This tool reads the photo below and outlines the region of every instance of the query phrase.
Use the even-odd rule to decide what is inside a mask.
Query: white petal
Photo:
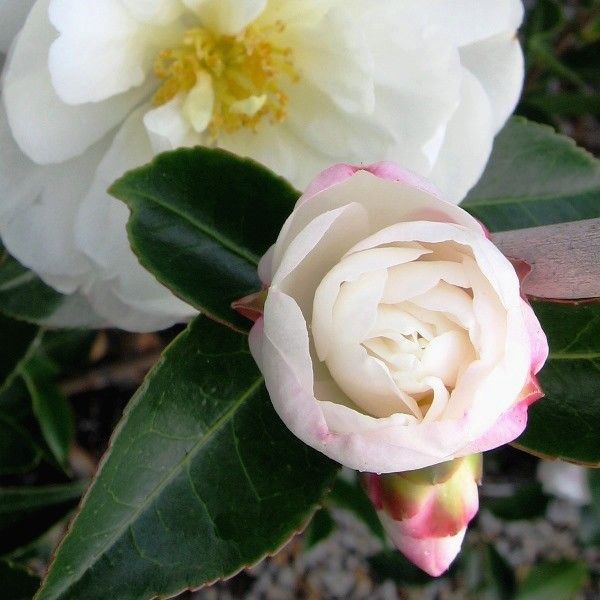
[[[340,109],[326,93],[302,80],[289,86],[290,103],[286,123],[290,130],[310,148],[310,152],[324,154],[328,157],[321,163],[320,170],[334,162],[372,163],[387,156],[395,141],[389,127],[375,120],[372,114],[359,113],[352,114]]]
[[[313,338],[318,355],[321,360],[326,360],[332,343],[333,327],[333,311],[342,283],[356,280],[366,273],[386,269],[391,266],[415,260],[427,252],[425,249],[403,248],[384,248],[353,254],[346,257],[324,276],[314,294],[314,305],[312,327]]]
[[[48,66],[56,93],[64,102],[75,105],[104,100],[142,85],[159,49],[177,41],[182,31],[178,26],[159,28],[154,28],[135,19],[119,0],[51,0],[49,10],[50,20],[60,34],[57,40],[52,43],[48,60]]]
[[[6,53],[8,50],[14,38],[24,24],[27,15],[35,0],[2,0],[0,3],[0,23],[2,24],[0,28],[0,53]]]
[[[439,148],[445,134],[445,128],[459,102],[462,71],[459,55],[455,47],[441,36],[425,35],[423,29],[414,27],[414,22],[404,14],[404,4],[395,2],[360,2],[355,11],[362,24],[373,59],[372,67],[376,85],[376,107],[370,118],[386,126],[395,139],[394,145],[383,155],[383,148],[378,159],[386,158],[398,162],[407,168],[426,176],[436,161]]]
[[[425,2],[418,0],[403,0],[402,4],[397,4],[399,12],[416,28],[421,28],[433,36],[443,36],[456,47],[470,44],[506,31],[515,31],[519,26],[523,17],[523,5],[521,0],[432,0]]]
[[[465,70],[461,90],[461,101],[448,125],[443,143],[440,149],[437,163],[429,175],[432,182],[442,190],[444,197],[451,201],[460,202],[482,174],[492,149],[493,137],[495,133],[494,120],[489,99],[481,84],[470,71]]]
[[[399,241],[411,242],[419,238],[395,237],[396,233],[388,224],[423,219],[430,221],[446,221],[433,229],[439,232],[439,241],[453,238],[454,227],[448,224],[448,221],[460,224],[482,235],[481,225],[463,210],[449,203],[443,201],[424,190],[400,181],[390,181],[379,178],[365,171],[358,171],[346,181],[328,188],[310,198],[308,202],[299,201],[298,205],[286,223],[277,241],[273,259],[273,267],[277,269],[283,253],[292,239],[313,219],[319,214],[353,202],[363,205],[368,214],[368,229],[373,234],[378,233],[368,245],[360,243],[351,250],[356,251],[383,244]],[[420,235],[422,230],[430,226],[421,225],[415,235]],[[384,232],[390,232],[389,236],[385,237]]]
[[[192,146],[199,142],[198,136],[191,130],[189,121],[183,115],[182,109],[183,103],[183,98],[179,96],[169,102],[161,106],[152,109],[145,113],[143,120],[154,152],[158,153],[171,150],[184,146]]]
[[[170,23],[180,16],[183,12],[184,8],[180,0],[120,0],[123,5],[125,5],[135,19],[152,24],[162,25]]]
[[[0,201],[0,234],[9,252],[25,265],[35,271],[48,283],[65,293],[71,293],[88,277],[91,265],[85,256],[75,246],[73,229],[76,215],[82,198],[90,184],[102,155],[109,143],[101,141],[78,158],[55,166],[39,166],[29,160],[16,146],[9,131],[4,111],[0,109],[0,187],[3,191]]]
[[[292,48],[294,65],[298,70],[302,79],[309,82],[327,96],[340,110],[352,113],[371,114],[375,103],[373,79],[373,59],[363,33],[364,24],[350,18],[348,11],[342,7],[330,10],[317,25],[301,26],[299,21],[285,32],[284,44]],[[292,86],[291,93],[295,92]]]
[[[462,264],[445,261],[418,261],[389,269],[388,281],[383,299],[384,303],[394,304],[403,302],[413,297],[424,293],[438,284],[442,280],[453,285],[467,288],[471,286]]]
[[[109,196],[106,191],[112,182],[127,170],[148,162],[154,155],[142,121],[146,107],[141,107],[130,116],[116,136],[110,148],[101,162],[92,185],[82,204],[76,227],[77,245],[96,264],[97,274],[95,282],[85,290],[96,311],[118,326],[134,330],[148,330],[164,327],[192,316],[196,311],[175,297],[150,274],[141,267],[129,245],[125,227],[129,214],[126,204]]]
[[[387,276],[385,269],[367,273],[355,281],[344,283],[336,300],[333,313],[333,324],[331,344],[326,363],[334,380],[356,405],[369,414],[378,417],[385,417],[398,412],[421,416],[420,410],[413,399],[401,393],[395,384],[388,369],[382,361],[369,355],[361,343],[376,324],[379,304]]]
[[[442,313],[455,322],[466,329],[473,327],[475,322],[471,297],[463,289],[447,284],[442,281],[433,288],[430,289],[424,294],[411,298],[411,302],[418,306],[428,310]]]
[[[60,100],[53,89],[47,65],[48,47],[57,35],[48,20],[48,10],[49,0],[38,0],[31,12],[10,56],[4,72],[3,87],[3,96],[12,132],[19,146],[34,161],[43,164],[59,162],[69,159],[80,154],[118,124],[135,104],[148,92],[142,88],[119,96],[105,102],[76,107],[67,106]]]
[[[460,53],[462,64],[475,75],[483,87],[491,103],[494,129],[498,132],[513,111],[520,96],[524,74],[523,54],[517,36],[512,32],[506,32],[480,42],[461,48]]]
[[[183,114],[191,124],[194,130],[198,133],[203,133],[207,128],[212,118],[213,114],[215,95],[211,76],[203,71],[197,75],[197,80],[195,85],[188,93],[183,103],[182,110]]]
[[[324,276],[339,259],[345,249],[364,234],[365,213],[360,205],[352,204],[323,214],[312,221],[293,241],[285,255],[284,259],[274,276],[272,284],[278,287],[287,294],[293,297],[300,307],[306,319],[311,319],[315,292]]]
[[[227,35],[234,35],[240,32],[250,23],[257,18],[265,8],[268,0],[183,0],[184,4],[189,8],[195,11],[200,18],[203,25],[217,32]]]
[[[318,172],[331,162],[320,150],[309,146],[291,130],[287,123],[273,125],[267,122],[261,122],[256,132],[247,128],[243,128],[234,133],[221,135],[216,142],[217,146],[241,156],[249,157],[263,164],[288,180],[298,189],[303,189]]]

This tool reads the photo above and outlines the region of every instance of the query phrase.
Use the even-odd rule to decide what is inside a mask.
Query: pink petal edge
[[[366,171],[382,179],[401,182],[422,190],[442,200],[442,194],[435,186],[415,173],[403,168],[391,161],[383,161],[369,165],[354,165],[342,163],[333,166],[321,172],[310,184],[298,202],[298,206],[302,204],[319,193],[329,188],[344,182],[360,171]]]

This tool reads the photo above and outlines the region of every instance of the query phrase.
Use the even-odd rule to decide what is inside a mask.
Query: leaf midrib
[[[231,240],[218,234],[215,230],[204,225],[203,223],[192,218],[188,215],[172,206],[163,202],[156,196],[152,194],[128,188],[124,188],[122,191],[128,193],[137,198],[141,199],[145,199],[156,204],[165,210],[173,213],[202,232],[203,234],[219,243],[222,246],[252,264],[253,266],[258,267],[260,257],[248,251]],[[111,192],[116,193],[131,207],[131,200],[125,197],[120,196],[121,188],[116,186]],[[138,207],[137,212],[142,212]]]
[[[94,564],[119,540],[122,535],[134,522],[143,511],[150,506],[153,500],[162,492],[196,455],[212,438],[221,427],[230,420],[233,416],[248,399],[253,396],[263,383],[263,377],[259,376],[248,388],[232,405],[209,429],[163,480],[144,500],[124,523],[117,529],[115,534],[111,536],[103,548],[84,564],[77,577],[67,581],[65,586],[59,588],[52,598],[58,598],[63,592],[77,583]],[[35,599],[45,598],[41,594],[45,589],[47,581],[46,579],[36,594]],[[96,480],[89,490],[88,494],[93,490],[103,470],[96,475]],[[55,554],[58,557],[59,546]],[[53,572],[49,568],[48,573]]]

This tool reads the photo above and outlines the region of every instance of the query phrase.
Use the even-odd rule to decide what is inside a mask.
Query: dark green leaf
[[[569,600],[575,597],[587,580],[588,575],[586,565],[579,562],[562,561],[553,563],[549,562],[534,566],[518,588],[515,600]]]
[[[557,457],[568,461],[594,465],[600,464],[600,445],[597,440],[600,429],[600,303],[587,303],[576,305],[549,303],[534,303],[534,307],[549,341],[550,356],[539,377],[546,396],[530,407],[527,429],[517,441],[517,446],[540,456]]]
[[[36,343],[39,330],[36,326],[20,321],[18,321],[0,314],[0,342],[2,345],[2,351],[0,363],[0,391],[9,385],[19,364],[23,361],[32,350],[32,346]]]
[[[562,93],[557,95],[539,94],[541,95],[530,95],[524,105],[527,108],[534,108],[549,113],[564,115],[581,116],[589,113],[594,114],[600,114],[600,96],[581,93]]]
[[[549,127],[532,123],[517,117],[509,121],[496,140],[493,153],[483,177],[464,202],[464,207],[476,216],[492,231],[499,231],[599,217],[600,213],[600,162],[582,149],[577,147],[571,139],[557,134]]]
[[[481,507],[489,510],[497,516],[506,520],[511,520],[530,519],[543,516],[545,512],[549,499],[543,492],[541,484],[537,482],[532,482],[517,487],[512,495],[504,497],[491,497],[481,496]]]
[[[544,36],[548,37],[559,31],[564,21],[564,10],[560,3],[556,0],[537,0],[533,8],[529,12],[522,32],[526,40],[529,40],[535,36]]]
[[[61,485],[37,487],[0,488],[0,554],[4,554],[27,544],[40,536],[57,521],[64,517],[76,504],[86,487],[87,482],[75,482]]]
[[[0,572],[1,596],[3,600],[31,600],[39,585],[39,579],[31,575],[25,570],[6,561],[0,561]]]
[[[600,161],[576,146],[571,139],[556,134],[548,127],[530,123],[521,118],[513,118],[498,136],[490,162],[483,177],[465,201],[465,207],[493,231],[497,231],[592,218],[600,216]],[[540,455],[556,456],[575,462],[600,463],[600,446],[596,440],[600,424],[600,304],[583,305],[535,303],[534,308],[549,339],[550,357],[539,377],[547,397],[530,407],[528,428],[518,441],[519,447]],[[573,435],[563,435],[567,430]]]
[[[315,515],[306,530],[304,536],[304,542],[306,550],[310,550],[329,537],[335,529],[335,522],[327,509],[320,509]]]
[[[54,373],[50,371],[45,361],[38,357],[33,357],[22,369],[22,375],[32,400],[33,411],[36,417],[45,440],[54,457],[63,466],[67,465],[68,454],[75,436],[75,427],[73,414],[68,401],[60,391],[54,380]]]
[[[351,482],[346,480],[343,476],[338,476],[334,487],[327,499],[327,503],[353,512],[360,519],[365,523],[372,533],[382,541],[387,540],[381,523],[373,506],[358,481]]]
[[[7,415],[0,412],[0,475],[4,475],[20,473],[25,473],[35,468],[40,462],[43,456],[43,450],[31,440],[31,434],[25,429]]]
[[[131,211],[128,230],[131,243],[142,264],[177,295],[211,317],[241,329],[248,329],[248,322],[230,309],[231,302],[261,288],[256,271],[259,259],[275,241],[299,194],[286,182],[255,162],[221,151],[198,147],[193,149],[184,149],[161,155],[150,164],[127,174],[113,185],[109,192],[127,203]]]
[[[248,351],[246,337],[200,316],[172,343],[131,402],[113,438],[113,444],[75,522],[59,548],[38,600],[95,598],[142,599],[169,596],[229,575],[275,551],[306,523],[332,484],[339,467],[298,440],[285,428],[274,411],[260,375]]]

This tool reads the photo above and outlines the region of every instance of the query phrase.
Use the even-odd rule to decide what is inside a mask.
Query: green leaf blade
[[[575,305],[536,302],[533,306],[547,336],[550,348],[549,359],[539,375],[539,379],[546,396],[529,407],[528,427],[517,441],[516,446],[540,456],[558,458],[573,462],[592,465],[600,465],[600,445],[598,441],[600,422],[600,303],[586,303]]]
[[[0,488],[0,554],[4,554],[28,543],[36,539],[74,507],[87,486],[87,482],[76,481],[67,484],[35,487]]]
[[[464,201],[463,207],[485,223],[492,232],[594,218],[600,216],[600,162],[584,150],[576,146],[572,139],[556,134],[550,127],[527,121],[519,117],[513,117],[496,138],[493,152],[485,172],[479,182]]]
[[[247,329],[248,323],[230,309],[231,302],[261,288],[256,269],[259,259],[275,241],[284,222],[298,197],[298,193],[286,182],[258,164],[223,151],[199,148],[183,149],[161,155],[148,165],[127,174],[112,186],[110,192],[129,206],[131,213],[128,228],[131,243],[142,264],[177,295],[209,316],[241,330]]]
[[[546,600],[552,598],[563,600],[574,599],[585,583],[588,577],[586,565],[580,562],[561,561],[543,563],[533,567],[525,579],[518,588],[515,600]]]
[[[0,313],[0,340],[2,340],[2,358],[0,361],[0,391],[8,388],[16,374],[17,368],[27,357],[33,350],[39,338],[39,330],[36,326],[4,316]]]
[[[565,136],[556,134],[551,128],[518,117],[510,120],[496,139],[493,152],[483,177],[462,205],[494,232],[600,217],[600,162]],[[530,407],[528,427],[515,445],[536,455],[600,466],[600,447],[596,433],[600,428],[600,304],[536,303],[532,305],[549,340],[550,356],[539,377],[546,396]],[[564,435],[565,431],[572,431],[574,435]]]
[[[75,423],[71,408],[67,399],[60,391],[53,379],[54,373],[48,373],[47,368],[42,360],[36,357],[22,367],[22,375],[32,400],[33,411],[36,417],[45,440],[51,452],[61,466],[66,467],[68,460],[68,455],[75,437]]]
[[[171,595],[231,575],[276,550],[307,522],[332,483],[338,466],[294,438],[275,414],[259,374],[248,351],[245,336],[217,326],[201,316],[172,344],[132,401],[114,437],[112,448],[71,530],[60,547],[38,598],[42,600],[90,597],[114,597],[125,600]]]

